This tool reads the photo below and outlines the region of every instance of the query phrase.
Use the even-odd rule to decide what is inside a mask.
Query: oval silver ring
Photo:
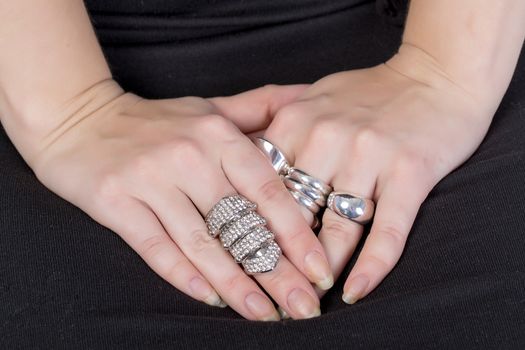
[[[285,175],[289,171],[290,167],[289,163],[286,158],[283,152],[275,145],[269,141],[261,137],[257,137],[254,141],[255,144],[272,164],[272,166],[279,175]]]
[[[320,206],[314,202],[311,198],[300,192],[296,190],[292,189],[288,189],[288,190],[294,198],[298,204],[299,204],[305,207],[313,213],[314,215],[318,213],[320,209]]]
[[[333,191],[328,197],[327,202],[327,207],[342,217],[363,225],[369,222],[373,218],[375,209],[375,204],[372,200],[360,197],[344,192],[337,192]]]
[[[292,189],[300,192],[312,199],[315,203],[321,207],[325,207],[326,203],[327,196],[317,189],[302,183],[296,180],[289,177],[290,176],[285,176],[283,179],[284,184],[288,189]]]
[[[318,190],[326,196],[334,189],[329,185],[323,181],[310,175],[303,171],[299,169],[294,167],[289,168],[287,176],[299,182],[314,188]]]

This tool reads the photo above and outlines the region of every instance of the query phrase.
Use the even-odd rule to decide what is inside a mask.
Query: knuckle
[[[334,98],[332,94],[328,93],[318,93],[313,99],[313,101],[318,105],[323,106],[327,106],[331,105],[334,101]]]
[[[203,116],[199,117],[199,131],[206,135],[211,135],[222,138],[227,137],[231,137],[231,135],[237,135],[237,130],[231,121],[220,115],[216,114],[210,114]]]
[[[189,235],[190,245],[192,251],[196,254],[202,254],[206,253],[210,249],[216,249],[217,240],[211,237],[206,229],[201,228],[191,231]]]
[[[379,229],[377,233],[380,237],[389,241],[388,246],[402,248],[404,245],[407,237],[403,232],[399,225],[390,224],[386,224]]]
[[[161,235],[155,235],[148,238],[141,242],[138,247],[140,256],[143,256],[146,261],[155,261],[157,257],[160,253],[164,246],[165,242],[165,238]]]
[[[339,123],[335,120],[331,118],[323,118],[316,121],[315,126],[311,129],[310,134],[310,139],[312,143],[316,144],[320,143],[324,144],[327,142],[333,143],[334,138],[338,137],[340,135],[345,135],[346,133],[345,128],[342,127],[341,123]]]
[[[421,176],[423,175],[432,174],[432,173],[427,160],[416,151],[404,150],[395,157],[390,173],[393,178],[401,179],[405,179],[411,182],[420,183],[429,176]]]
[[[399,183],[410,184],[414,193],[418,193],[421,201],[425,198],[436,183],[440,180],[439,171],[437,168],[433,159],[429,158],[417,151],[413,150],[405,150],[398,155],[397,155],[393,162],[391,167],[388,172],[389,177],[398,181]]]
[[[171,159],[175,162],[175,166],[179,168],[186,169],[198,166],[200,164],[204,161],[205,157],[205,152],[203,148],[198,141],[194,139],[185,137],[170,142],[167,146],[169,155],[169,159]]]
[[[260,187],[258,191],[258,199],[259,203],[280,203],[288,199],[288,193],[285,188],[281,180],[278,178],[269,180]]]
[[[375,266],[377,272],[378,271],[389,271],[393,268],[394,262],[387,261],[384,257],[380,257],[375,255],[369,255],[365,257],[369,262],[371,265]]]
[[[284,125],[291,125],[291,123],[294,123],[305,115],[305,111],[299,103],[295,103],[284,106],[280,109],[275,116],[274,120],[279,123],[281,123]]]
[[[286,246],[295,246],[297,247],[313,245],[315,241],[315,236],[310,235],[309,232],[304,229],[299,227],[300,228],[295,228],[288,233],[283,233],[283,237],[286,241]],[[289,252],[289,257],[296,252]]]
[[[239,273],[235,273],[232,275],[227,277],[223,282],[223,287],[226,291],[227,292],[231,292],[236,290],[240,290],[240,286],[242,285],[245,280],[247,276],[243,273],[241,272],[237,272]]]
[[[347,246],[355,241],[355,237],[351,234],[352,229],[350,225],[335,221],[331,221],[327,223],[323,223],[323,227],[325,228],[324,233],[326,234],[327,238],[340,243],[345,246]]]
[[[165,278],[168,280],[172,280],[174,281],[180,278],[178,277],[181,276],[181,271],[185,269],[189,269],[191,267],[188,260],[183,258],[177,260],[170,265],[165,273]]]
[[[94,191],[97,197],[107,199],[112,199],[120,195],[122,190],[122,178],[120,174],[112,171],[108,171],[99,176],[98,180],[96,182]]]
[[[292,284],[298,280],[298,276],[291,268],[285,268],[287,269],[282,269],[278,272],[273,272],[267,273],[264,279],[264,285],[269,287],[264,289],[270,288],[274,290],[284,290],[288,284]]]
[[[134,174],[148,178],[150,174],[154,173],[155,166],[154,161],[152,156],[148,154],[140,154],[133,158],[128,165],[129,170]]]
[[[375,129],[369,126],[365,127],[360,127],[355,133],[352,138],[353,143],[352,148],[356,153],[361,154],[367,154],[371,151],[369,150],[375,148],[382,140],[380,133]]]

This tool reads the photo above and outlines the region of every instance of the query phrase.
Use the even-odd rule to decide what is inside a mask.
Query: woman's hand
[[[377,206],[374,221],[362,251],[344,286],[344,301],[352,303],[370,293],[393,268],[399,259],[420,205],[437,182],[468,158],[480,144],[489,126],[494,110],[484,105],[443,72],[422,54],[406,49],[385,64],[371,68],[338,73],[325,77],[311,86],[293,103],[286,105],[276,113],[264,136],[282,150],[294,166],[332,185],[335,191],[343,191],[374,200]],[[330,210],[325,210],[319,238],[325,249],[335,276],[339,275],[353,253],[363,231],[362,226],[339,216]],[[421,65],[416,70],[413,64],[410,71],[403,71],[408,59]],[[411,75],[417,71],[422,75]]]
[[[288,192],[263,155],[233,123],[218,114],[227,112],[232,118],[261,117],[286,103],[304,90],[304,86],[277,87],[269,86],[229,98],[221,98],[219,103],[196,97],[160,100],[146,100],[132,94],[122,94],[93,111],[89,111],[89,103],[47,137],[47,144],[32,158],[31,165],[39,180],[54,192],[82,209],[98,222],[119,234],[160,276],[187,295],[210,304],[221,306],[222,300],[246,318],[256,320],[277,320],[279,316],[271,301],[223,248],[219,240],[209,237],[203,217],[224,195],[239,193],[258,204],[258,212],[266,218],[284,254],[273,271],[253,276],[271,297],[294,318],[308,318],[319,314],[319,300],[310,282],[321,284],[333,279],[322,246],[308,226]],[[106,97],[116,83],[107,80],[98,87]]]

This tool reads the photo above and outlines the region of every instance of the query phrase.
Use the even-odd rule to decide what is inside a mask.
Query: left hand
[[[394,267],[402,254],[406,240],[420,206],[430,191],[441,179],[467,159],[478,147],[487,131],[494,111],[486,107],[442,71],[428,65],[422,65],[424,80],[411,76],[411,72],[405,72],[393,60],[375,67],[332,74],[318,81],[310,87],[296,100],[277,111],[263,136],[283,151],[292,165],[332,185],[335,191],[343,191],[374,200],[376,209],[374,221],[364,246],[345,284],[343,301],[353,303],[370,293]],[[339,216],[330,210],[325,210],[319,238],[324,247],[335,277],[339,276],[353,253],[363,231],[362,226]]]

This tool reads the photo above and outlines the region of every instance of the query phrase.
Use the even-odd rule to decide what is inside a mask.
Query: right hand
[[[148,100],[129,93],[123,94],[64,130],[40,151],[31,165],[38,179],[48,188],[84,211],[95,220],[120,235],[146,262],[153,270],[179,290],[196,299],[218,306],[224,301],[245,318],[255,320],[277,320],[279,316],[271,300],[222,247],[219,240],[209,237],[203,217],[224,195],[239,193],[258,204],[258,212],[268,220],[268,226],[274,233],[283,253],[274,271],[253,276],[275,301],[294,319],[315,316],[319,311],[319,300],[310,282],[321,284],[332,277],[322,246],[308,226],[295,202],[265,157],[241,131],[219,114],[232,113],[231,117],[264,119],[266,113],[290,101],[303,90],[303,86],[268,86],[235,96],[210,99],[193,97],[159,100]],[[315,258],[304,258],[312,251]]]

